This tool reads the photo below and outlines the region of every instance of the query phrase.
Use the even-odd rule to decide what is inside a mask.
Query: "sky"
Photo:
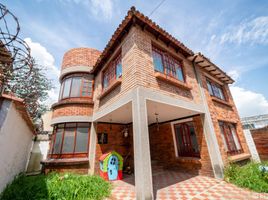
[[[2,2],[14,14],[18,17],[21,29],[19,35],[31,48],[33,57],[41,64],[45,66],[48,78],[52,80],[55,87],[49,93],[48,104],[55,103],[58,97],[59,87],[58,78],[63,55],[69,48],[82,47],[91,47],[102,51],[116,29],[126,15],[131,6],[148,16],[160,26],[195,52],[201,52],[213,62],[234,78],[236,82],[230,86],[236,104],[241,117],[263,114],[268,114],[268,0],[262,0],[216,0],[165,0],[158,9],[154,10],[162,0],[62,0],[3,0]]]

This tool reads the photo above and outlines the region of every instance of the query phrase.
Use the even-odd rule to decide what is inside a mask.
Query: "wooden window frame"
[[[62,80],[60,95],[59,93],[59,100],[62,100],[72,98],[91,98],[91,99],[93,98],[94,88],[94,80],[87,79],[87,77],[82,75],[74,75],[66,77]],[[73,80],[76,76],[77,77],[81,78],[79,90],[80,90],[79,95],[80,96],[71,97],[72,88]],[[91,95],[84,96],[82,95],[83,91],[84,82],[85,80],[91,82],[92,87],[91,88]],[[63,98],[64,88],[65,90],[65,82],[67,79],[71,79],[71,82],[69,94],[68,96]],[[87,93],[89,92],[87,89]]]
[[[160,73],[166,74],[165,75],[173,78],[184,83],[186,82],[186,78],[184,68],[183,61],[180,59],[176,58],[169,53],[163,50],[162,50],[154,45],[152,45],[152,57],[153,55],[153,51],[154,51],[161,55],[163,68],[163,72],[159,71],[154,68],[154,70]],[[182,73],[182,76],[183,80],[180,80],[178,77],[177,70],[175,64],[176,64],[179,66]],[[171,66],[172,64],[171,65],[172,61],[174,66]]]
[[[102,74],[102,92],[106,91],[107,89],[111,87],[116,80],[122,77],[122,73],[118,78],[116,73],[117,71],[117,66],[120,62],[122,66],[122,60],[121,53],[117,54],[119,55],[116,55],[114,59],[109,63],[105,69],[103,69]],[[109,79],[108,80],[107,87],[104,87],[104,80],[107,72],[109,72],[108,75]]]
[[[227,147],[227,154],[230,155],[235,155],[243,153],[243,149],[240,140],[240,138],[238,137],[236,124],[228,122],[223,121],[219,121],[219,125],[221,133],[224,137],[225,142]],[[233,126],[233,127],[235,131],[234,135],[235,134],[239,144],[240,148],[239,150],[237,146],[238,145],[236,145],[232,130],[231,126]],[[229,135],[231,135],[231,137],[228,137],[228,135],[227,131],[229,131]],[[231,146],[232,145],[235,147],[232,151]],[[231,142],[230,140],[231,138]]]
[[[212,79],[207,78],[206,81],[208,91],[210,95],[211,96],[212,96],[223,101],[227,101],[227,96],[226,94],[223,86],[219,84],[214,81],[210,80]],[[213,89],[214,87],[219,88],[217,89],[221,90],[222,96],[223,94],[223,99],[217,96],[215,93],[214,89]],[[208,84],[210,85],[212,94],[210,92],[208,86],[209,88]]]
[[[175,137],[176,141],[177,151],[179,157],[189,157],[200,158],[200,150],[198,142],[198,139],[196,133],[196,129],[194,121],[185,121],[187,122],[182,122],[174,124],[173,123]],[[181,147],[177,137],[178,137],[176,131],[176,126],[177,126],[180,125],[182,126],[179,128],[187,127],[187,135],[190,145],[188,148],[188,150],[189,150],[187,154],[182,152],[181,151],[180,149]],[[186,123],[192,123],[194,128],[197,142],[198,148],[199,149],[198,153],[192,151],[193,149],[193,147],[190,134],[189,125]],[[185,144],[183,137],[182,138],[182,143]]]
[[[65,125],[69,123],[64,123],[58,124],[57,125],[53,127],[53,131],[52,140],[50,148],[52,148],[48,155],[49,158],[67,158],[84,157],[88,157],[89,153],[90,132],[90,123],[82,122],[68,122],[70,123],[74,123],[76,125],[72,128],[75,128],[74,135],[74,143],[73,152],[71,153],[64,153],[62,152],[64,141],[66,127],[67,126]],[[77,134],[78,123],[83,123],[88,124],[88,135],[87,148],[86,152],[81,152],[77,153],[75,152],[76,148],[76,144]],[[61,141],[60,153],[54,153],[55,143],[57,135],[57,127],[56,126],[60,125],[63,124],[63,132],[62,136]]]

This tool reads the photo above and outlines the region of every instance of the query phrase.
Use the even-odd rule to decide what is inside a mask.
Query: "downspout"
[[[215,177],[221,179],[223,178],[223,172],[224,166],[220,151],[213,124],[208,105],[206,97],[204,91],[202,87],[202,81],[200,77],[200,75],[197,69],[195,61],[199,55],[195,55],[194,59],[192,60],[192,64],[196,78],[198,83],[198,87],[200,92],[202,104],[204,107],[205,113],[201,115],[202,119],[202,123],[204,131],[204,135],[206,140],[208,151],[210,157],[211,163]]]

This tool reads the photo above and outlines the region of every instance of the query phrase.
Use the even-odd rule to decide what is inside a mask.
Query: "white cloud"
[[[268,16],[262,16],[254,19],[250,21],[247,21],[243,22],[236,26],[231,27],[230,31],[222,35],[220,41],[221,44],[228,42],[231,43],[236,43],[241,44],[245,43],[258,44],[262,44],[267,45],[268,43]]]
[[[230,89],[232,93],[234,100],[238,109],[238,111],[241,117],[246,117],[251,116],[264,114],[268,114],[268,100],[262,94],[247,90],[243,88],[235,86],[231,86]]]
[[[32,41],[31,38],[26,38],[25,41],[29,46],[31,49],[31,55],[36,61],[39,65],[43,66],[47,77],[51,80],[52,80],[52,83],[55,88],[52,89],[48,92],[49,98],[46,102],[48,105],[49,106],[57,101],[59,90],[58,78],[59,78],[60,71],[55,65],[55,60],[53,56],[48,52],[46,48],[39,43],[35,42]]]
[[[93,14],[97,17],[100,17],[101,20],[104,16],[104,18],[110,20],[112,18],[113,10],[113,4],[112,0],[91,0],[92,5],[91,10]]]
[[[230,71],[227,73],[230,77],[231,76],[232,79],[236,81],[240,78],[240,72],[238,70],[234,69]]]
[[[77,4],[81,4],[89,9],[93,15],[96,19],[101,20],[111,20],[112,17],[114,12],[113,8],[114,6],[114,0],[58,0],[63,3],[68,3],[72,2]]]

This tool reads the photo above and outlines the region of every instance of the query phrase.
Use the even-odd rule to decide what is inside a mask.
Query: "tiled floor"
[[[230,200],[235,199],[241,199],[245,200],[256,199],[268,199],[268,194],[261,194],[249,191],[245,189],[241,189],[231,184],[213,178],[202,176],[197,176],[186,173],[173,171],[161,171],[153,174],[154,190],[154,195],[157,200],[173,200],[177,199],[184,200],[191,200],[222,200],[226,199]],[[113,182],[114,189],[113,190],[111,199],[126,200],[131,200],[135,199],[134,177],[128,177],[121,181],[117,181]]]

